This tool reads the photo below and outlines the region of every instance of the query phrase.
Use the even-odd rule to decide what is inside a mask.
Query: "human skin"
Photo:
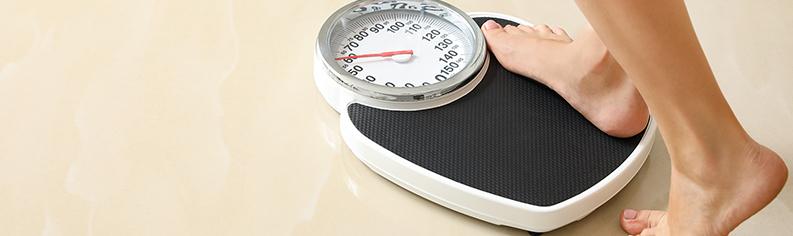
[[[652,1],[618,0],[576,0],[577,4],[614,58],[623,68],[645,101],[660,130],[669,151],[672,165],[668,208],[666,212],[625,210],[622,215],[621,225],[628,234],[654,235],[725,235],[765,206],[779,193],[787,178],[787,168],[776,153],[754,141],[742,127],[721,92],[694,31],[684,2],[680,0]]]

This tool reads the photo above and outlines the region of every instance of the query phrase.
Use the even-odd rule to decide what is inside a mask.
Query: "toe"
[[[514,34],[508,32],[508,29],[516,27],[503,27],[494,21],[490,20],[483,24],[483,33],[485,37],[487,46],[499,59],[504,60],[507,55],[511,52],[513,48],[511,42],[514,38]]]
[[[548,25],[543,24],[539,24],[535,26],[534,25],[534,29],[538,32],[542,34],[552,34],[552,31]]]
[[[567,36],[569,37],[566,31],[560,27],[556,26],[549,26],[551,32],[557,35],[563,36]]]
[[[621,214],[621,218],[620,222],[621,226],[626,233],[633,235],[643,235],[648,234],[652,232],[652,230],[647,230],[656,226],[665,216],[666,212],[664,211],[646,210],[638,211],[630,209],[625,209]]]
[[[564,38],[568,40],[571,40],[571,38],[568,34],[563,28],[556,26],[555,26],[550,27],[550,28],[552,32],[553,33]]]
[[[562,28],[554,26],[550,26],[542,24],[532,27],[532,30],[540,36],[544,38],[552,39],[564,42],[568,42],[568,43],[573,41],[566,32]]]
[[[491,48],[495,45],[501,45],[501,42],[507,39],[509,35],[504,28],[493,20],[489,20],[483,24],[482,29],[484,35],[487,43]]]
[[[520,34],[525,32],[521,30],[517,27],[513,25],[506,25],[508,26],[504,26],[504,29],[507,33],[512,34]]]
[[[524,30],[522,31],[529,33],[533,33],[535,32],[534,28],[530,27],[532,26],[524,25],[520,25],[519,24],[518,29]]]
[[[489,20],[483,24],[482,29],[484,35],[489,46],[491,46],[505,39],[508,35],[504,28],[493,20]]]
[[[483,31],[497,30],[502,28],[500,24],[499,24],[493,20],[487,20],[482,26]]]

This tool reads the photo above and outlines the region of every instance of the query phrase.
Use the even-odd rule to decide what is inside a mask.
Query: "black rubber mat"
[[[506,71],[491,54],[490,68],[482,82],[468,95],[446,106],[423,111],[403,112],[382,110],[352,103],[348,108],[348,113],[353,123],[365,136],[403,158],[422,167],[465,185],[524,203],[541,206],[550,206],[570,198],[588,189],[617,168],[637,146],[643,133],[631,138],[622,139],[610,137],[597,129],[553,91],[538,82]],[[478,18],[476,22],[481,24],[488,19]],[[497,20],[502,24],[516,24],[503,20]]]

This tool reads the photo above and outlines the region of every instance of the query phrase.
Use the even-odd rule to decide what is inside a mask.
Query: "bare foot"
[[[771,150],[750,140],[742,152],[734,152],[718,157],[717,161],[708,163],[708,168],[687,168],[690,170],[678,170],[673,164],[671,179],[668,211],[638,210],[627,209],[622,212],[620,225],[627,233],[633,235],[726,235],[744,221],[765,207],[781,190],[787,178],[787,169],[782,159]],[[702,158],[699,156],[690,156],[686,158]]]
[[[573,41],[562,28],[540,25],[532,27],[523,25],[503,27],[491,20],[485,23],[482,28],[489,47],[499,61],[507,70],[537,80],[554,90],[598,128],[609,135],[617,137],[629,137],[637,134],[645,128],[648,121],[649,111],[641,96],[629,80],[619,64],[611,57],[606,48],[591,28],[580,33],[578,39]]]
[[[636,210],[626,209],[621,215],[621,226],[628,233],[634,235],[725,235],[767,205],[781,190],[787,178],[787,169],[781,158],[771,150],[753,141],[746,134],[745,138],[723,138],[720,144],[695,143],[669,151],[674,160],[681,160],[685,163],[672,163],[668,211]],[[515,73],[530,77],[546,85],[558,93],[591,122],[603,131],[613,136],[624,137],[635,135],[646,126],[648,114],[647,106],[620,66],[611,56],[592,29],[584,30],[574,42],[562,29],[539,25],[534,27],[522,26],[501,26],[489,20],[482,27],[490,49],[505,68]]]

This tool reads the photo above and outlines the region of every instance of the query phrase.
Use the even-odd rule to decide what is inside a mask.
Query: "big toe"
[[[648,232],[644,229],[649,229],[657,226],[660,221],[665,217],[666,213],[665,211],[648,210],[644,210],[638,211],[630,209],[626,209],[621,213],[620,222],[621,226],[625,232],[631,235],[636,235],[641,234],[643,230],[646,233]]]
[[[497,45],[501,45],[504,40],[506,40],[509,35],[505,29],[498,23],[492,20],[487,20],[482,26],[482,31],[486,39],[486,41],[491,48]]]
[[[483,22],[482,28],[484,31],[501,29],[502,28],[500,24],[493,20],[489,20],[484,23]]]

